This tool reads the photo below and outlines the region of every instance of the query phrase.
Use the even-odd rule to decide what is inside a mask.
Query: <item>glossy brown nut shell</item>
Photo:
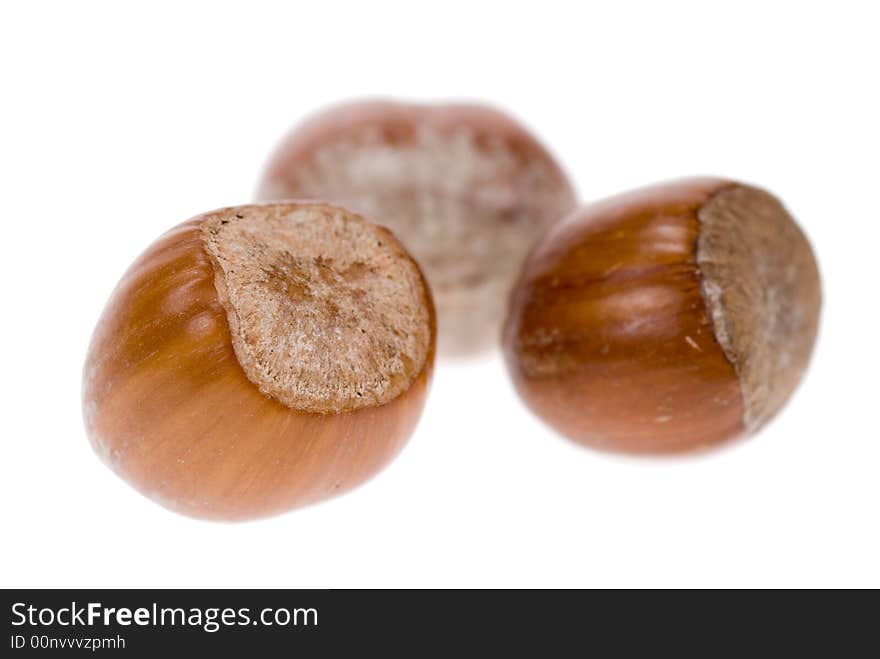
[[[757,431],[786,402],[808,364],[817,330],[821,300],[818,270],[808,241],[783,206],[763,190],[719,179],[687,179],[630,192],[575,211],[550,231],[530,255],[513,296],[504,332],[505,357],[518,392],[539,417],[575,442],[605,450],[632,453],[671,453],[697,450]]]
[[[86,426],[94,449],[114,471],[144,494],[180,513],[201,518],[240,520],[271,515],[343,492],[369,478],[394,458],[409,437],[421,414],[433,365],[435,332],[432,301],[419,269],[389,232],[343,210],[317,203],[297,203],[229,208],[199,216],[165,233],[136,260],[114,290],[94,333],[85,365],[83,395]],[[277,372],[262,381],[256,360],[244,371],[245,343],[235,346],[228,319],[237,311],[218,295],[218,283],[233,281],[216,264],[206,241],[211,228],[271,215],[279,223],[299,211],[316,214],[316,226],[322,231],[322,214],[333,214],[343,226],[352,228],[358,240],[379,240],[383,255],[414,275],[409,285],[416,301],[417,359],[403,366],[405,379],[365,403],[315,396],[317,412],[299,409],[279,400]],[[304,268],[296,273],[254,269],[255,278],[286,292],[273,298],[279,309],[326,318],[294,297],[291,287],[316,263],[333,276],[333,261],[301,257],[302,247],[275,236],[283,258]],[[243,340],[250,340],[262,325],[240,320]],[[335,334],[363,330],[341,324],[324,337],[332,348]],[[266,243],[257,241],[254,254],[265,255]],[[282,330],[295,316],[280,318]],[[357,396],[372,396],[371,392],[357,390]],[[336,303],[321,299],[314,304]],[[313,280],[302,286],[318,286]]]

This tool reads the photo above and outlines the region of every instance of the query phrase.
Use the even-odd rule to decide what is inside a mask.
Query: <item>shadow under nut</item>
[[[565,174],[544,147],[521,125],[495,109],[476,105],[424,105],[378,101],[345,104],[317,114],[290,133],[274,152],[258,187],[257,199],[318,198],[335,201],[389,227],[420,263],[431,286],[438,308],[441,352],[448,355],[472,354],[491,346],[497,339],[509,293],[526,253],[546,228],[574,207],[576,196]]]
[[[86,426],[92,444],[104,461],[139,491],[171,509],[194,517],[235,520],[268,516],[349,490],[381,469],[398,453],[415,427],[424,404],[433,363],[435,336],[433,306],[419,269],[388,233],[343,210],[319,204],[280,204],[226,209],[194,218],[163,235],[130,268],[113,293],[93,335],[84,370],[83,402]],[[338,227],[350,227],[352,240],[365,250],[355,255],[368,266],[389,257],[411,274],[413,321],[407,328],[419,341],[399,367],[389,369],[385,388],[361,385],[329,387],[333,375],[303,371],[291,352],[283,360],[300,377],[312,378],[313,385],[284,398],[284,375],[257,363],[260,347],[272,344],[258,333],[278,331],[276,324],[261,324],[258,308],[246,304],[232,305],[228,291],[218,292],[218,278],[229,288],[232,276],[217,267],[217,249],[209,247],[208,236],[216,227],[247,223],[258,240],[236,244],[236,236],[224,245],[228,267],[237,262],[250,271],[245,291],[268,286],[268,307],[299,339],[278,343],[283,348],[308,345],[307,326],[322,332],[321,349],[345,348],[345,334],[366,328],[345,326],[346,314],[334,319],[322,305],[327,300],[315,299],[310,304],[283,291],[296,281],[333,299],[333,272],[326,273],[330,288],[308,278],[320,257],[313,253],[298,262],[303,272],[293,273],[267,267],[279,254],[267,254],[272,223],[292,222],[297,213],[311,215],[311,223],[327,227],[333,217]],[[389,319],[398,312],[369,275],[362,275],[362,293],[372,306],[388,306]],[[287,325],[286,313],[312,314],[312,325]],[[286,259],[310,252],[292,240]],[[332,254],[327,254],[323,269],[338,269]],[[254,316],[229,323],[235,313],[246,311]],[[371,241],[383,242],[371,256]],[[384,335],[381,328],[372,327],[379,341]],[[361,314],[377,324],[381,317]],[[351,262],[340,271],[351,272]],[[286,242],[292,235],[279,233]]]
[[[816,335],[820,305],[820,285],[817,267],[808,241],[781,204],[765,191],[733,182],[714,179],[686,179],[626,193],[576,211],[551,231],[529,258],[512,299],[504,334],[506,361],[518,391],[536,414],[564,435],[580,443],[607,450],[634,453],[665,453],[697,450],[756,431],[787,401],[807,365]]]

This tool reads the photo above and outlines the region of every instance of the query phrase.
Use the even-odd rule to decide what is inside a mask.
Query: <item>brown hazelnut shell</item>
[[[503,341],[508,370],[521,397],[538,416],[565,436],[581,444],[614,452],[659,454],[695,451],[755,432],[780,409],[795,388],[808,363],[817,331],[821,298],[819,273],[808,241],[782,205],[766,191],[721,179],[684,179],[622,194],[575,211],[547,234],[530,254],[511,300]]]
[[[434,362],[435,318],[429,291],[419,270],[429,321],[430,343],[425,357],[404,391],[388,402],[339,413],[313,413],[292,408],[261,392],[245,373],[233,347],[228,317],[215,284],[217,273],[206,250],[202,227],[209,218],[239,210],[234,208],[198,216],[168,231],[139,257],[118,283],[94,331],[84,370],[83,395],[84,415],[89,438],[100,457],[119,475],[144,494],[171,509],[196,518],[242,520],[272,515],[347,491],[374,475],[398,454],[418,422],[426,397]],[[396,243],[389,231],[375,227],[388,241]],[[294,209],[301,202],[271,206]]]

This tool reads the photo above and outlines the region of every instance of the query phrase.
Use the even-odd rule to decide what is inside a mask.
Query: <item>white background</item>
[[[0,197],[2,201],[2,424],[0,428],[0,585],[25,587],[696,586],[880,586],[880,432],[878,428],[878,269],[880,265],[880,19],[871,3],[603,3],[594,9],[581,2],[499,3],[321,2],[165,4],[4,2],[0,11]],[[507,109],[537,131],[570,171],[586,200],[680,175],[717,174],[757,183],[780,195],[814,242],[824,279],[825,306],[820,339],[809,376],[782,415],[757,438],[699,459],[658,461],[617,458],[577,448],[548,431],[519,404],[498,357],[440,367],[422,423],[401,457],[370,483],[341,498],[270,520],[235,525],[198,522],[170,513],[135,493],[94,457],[84,434],[80,411],[80,371],[91,330],[113,285],[134,257],[163,230],[204,210],[249,201],[268,151],[294,121],[328,103],[362,95],[484,99]]]

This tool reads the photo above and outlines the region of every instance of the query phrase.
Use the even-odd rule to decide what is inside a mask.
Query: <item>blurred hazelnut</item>
[[[551,224],[575,206],[575,194],[569,181],[547,150],[520,124],[497,110],[477,105],[421,105],[391,102],[354,102],[327,110],[306,121],[287,136],[272,155],[257,191],[260,201],[307,197],[331,200],[370,217],[378,218],[396,234],[424,269],[437,303],[440,353],[446,355],[468,355],[496,344],[508,294],[526,253],[536,239]]]

